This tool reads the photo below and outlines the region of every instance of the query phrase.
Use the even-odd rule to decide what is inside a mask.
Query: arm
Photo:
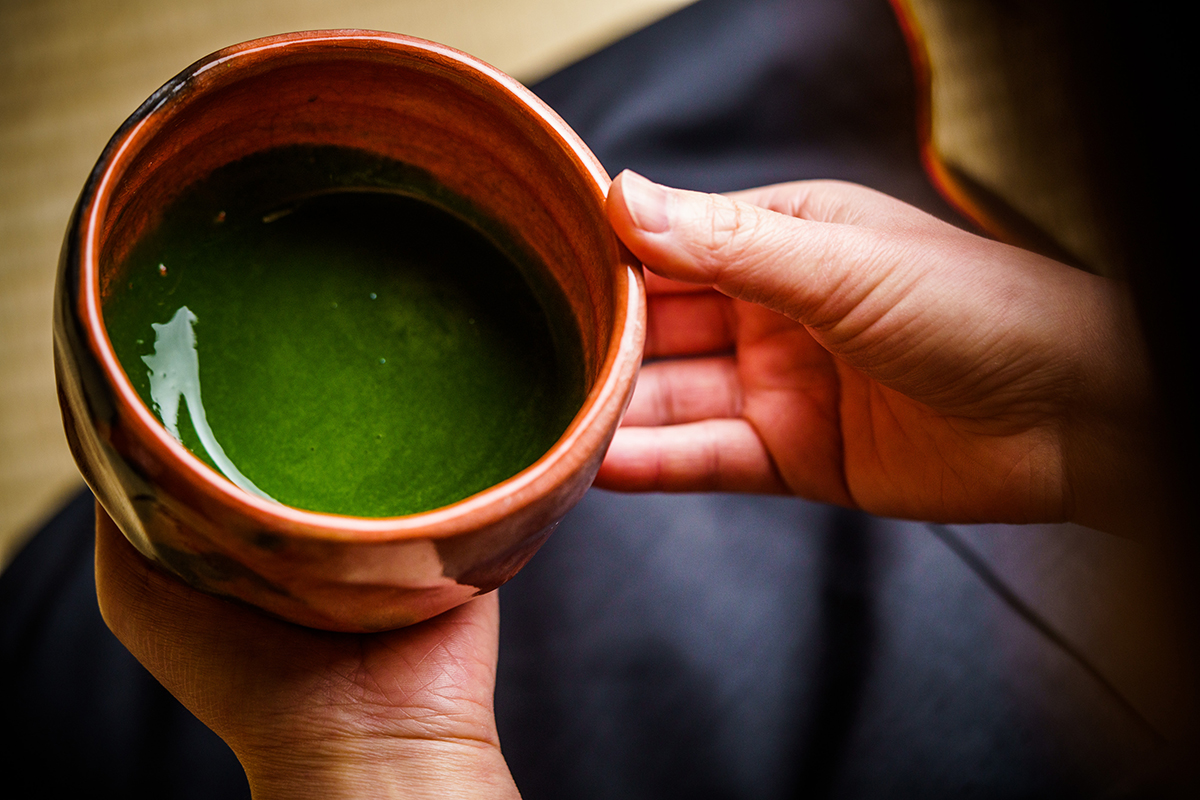
[[[497,652],[498,602],[494,592],[420,625],[375,635],[329,634],[278,621],[248,608],[194,591],[142,559],[98,507],[96,568],[100,608],[108,625],[146,668],[176,697],[229,744],[245,768],[254,798],[519,798],[500,750],[492,707]]]
[[[666,189],[626,172],[615,181],[609,196],[609,217],[621,238],[652,272],[648,360],[629,412],[600,473],[598,485],[625,490],[784,491],[886,515],[957,522],[1070,520],[1111,530],[1134,531],[1156,510],[1154,472],[1147,425],[1151,402],[1140,340],[1122,285],[968,233],[875,191],[837,182],[806,182],[769,187],[728,197]]]

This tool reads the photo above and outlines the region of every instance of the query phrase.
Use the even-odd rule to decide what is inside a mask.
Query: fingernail
[[[669,198],[665,189],[634,172],[626,170],[622,182],[623,196],[626,208],[634,224],[642,230],[653,233],[660,233],[669,230],[670,223],[667,205]]]

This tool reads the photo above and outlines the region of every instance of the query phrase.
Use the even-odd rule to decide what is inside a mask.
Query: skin
[[[786,492],[882,514],[945,521],[1075,521],[1124,533],[1155,517],[1155,475],[1148,428],[1152,405],[1140,342],[1123,290],[1117,284],[952,227],[894,199],[848,183],[808,182],[769,187],[727,197],[670,190],[625,172],[612,184],[607,212],[618,235],[651,271],[648,357],[629,410],[603,465],[596,484],[619,490]],[[142,558],[98,508],[97,581],[101,610],[114,633],[177,698],[230,744],[245,767],[255,798],[354,797],[506,798],[519,796],[500,751],[492,707],[497,653],[498,605],[494,592],[418,626],[376,635],[333,634],[300,628],[186,587]]]
[[[953,522],[1071,521],[1132,533],[1155,511],[1148,423],[1152,408],[1140,339],[1126,295],[1119,284],[963,231],[871,189],[837,182],[803,182],[763,188],[728,197],[665,189],[627,171],[614,181],[607,208],[617,234],[648,267],[650,300],[647,358],[633,401],[596,484],[629,491],[733,491],[786,492],[890,516]]]
[[[382,634],[356,635],[318,631],[275,620],[252,609],[193,590],[144,559],[98,507],[96,571],[100,609],[108,626],[143,665],[182,703],[229,744],[245,768],[254,798],[519,798],[500,749],[492,705],[498,642],[498,597],[492,592],[422,624]]]

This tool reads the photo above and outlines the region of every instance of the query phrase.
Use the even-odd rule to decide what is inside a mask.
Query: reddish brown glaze
[[[240,599],[299,624],[345,631],[378,631],[427,618],[510,579],[589,486],[632,392],[644,340],[645,302],[640,266],[616,240],[603,213],[609,178],[585,145],[548,107],[510,77],[451,48],[399,35],[358,31],[324,31],[282,35],[230,47],[196,63],[153,95],[113,137],[85,186],[65,240],[56,299],[55,360],[67,439],[86,479],[109,514],[136,547],[198,588]],[[350,146],[417,166],[497,221],[547,266],[566,296],[582,333],[588,393],[584,405],[560,440],[542,459],[507,481],[448,507],[403,518],[363,519],[301,511],[249,496],[211,470],[169,435],[138,396],[115,358],[102,318],[102,301],[116,286],[122,259],[178,193],[219,167],[255,152],[293,144]]]

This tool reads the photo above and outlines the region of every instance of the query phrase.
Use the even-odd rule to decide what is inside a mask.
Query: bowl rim
[[[615,236],[613,331],[592,387],[563,435],[538,460],[512,477],[450,505],[405,516],[376,518],[348,516],[300,509],[253,496],[204,463],[169,433],[140,397],[117,360],[103,320],[100,296],[100,235],[104,215],[119,182],[125,156],[136,150],[141,137],[152,135],[156,115],[194,87],[200,92],[222,88],[221,77],[235,78],[240,64],[294,52],[328,50],[349,58],[352,45],[366,49],[419,55],[482,82],[498,98],[514,104],[572,155],[602,212],[611,178],[583,141],[553,110],[519,82],[485,62],[451,47],[402,34],[354,29],[293,32],[265,37],[226,47],[194,63],[165,84],[140,106],[111,138],[92,173],[80,201],[81,216],[70,234],[78,239],[77,313],[82,323],[86,347],[101,368],[105,385],[134,442],[158,462],[178,464],[178,476],[207,502],[214,502],[248,518],[265,531],[314,540],[383,542],[421,538],[444,538],[493,526],[559,490],[610,441],[612,432],[602,428],[609,420],[614,431],[630,397],[640,363],[645,334],[646,303],[641,265]]]

